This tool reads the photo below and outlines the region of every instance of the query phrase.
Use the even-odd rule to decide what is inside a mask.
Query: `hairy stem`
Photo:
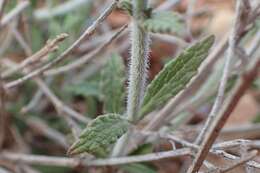
[[[147,74],[148,55],[149,49],[149,37],[147,33],[140,27],[139,23],[145,18],[144,11],[147,7],[147,0],[133,0],[132,3],[133,3],[134,11],[131,31],[132,29],[131,37],[132,43],[130,65],[129,79],[129,83],[127,103],[127,117],[130,121],[134,122],[138,122],[138,114],[142,101],[144,93]],[[118,142],[113,152],[112,156],[124,155],[124,152],[123,152],[125,144],[127,144],[131,133],[130,129],[129,132],[122,138]]]
[[[147,33],[139,26],[138,22],[142,21],[143,17],[143,12],[147,5],[147,1],[146,0],[142,1],[136,0],[134,2],[133,0],[134,6],[134,17],[132,27],[132,33],[131,37],[132,41],[132,46],[130,64],[129,85],[128,92],[127,115],[129,120],[134,122],[138,120],[138,119],[137,115],[142,101],[145,88],[145,83],[147,75],[146,72],[148,61],[149,38]]]

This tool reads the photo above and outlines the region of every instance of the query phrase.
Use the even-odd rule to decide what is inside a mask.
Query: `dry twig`
[[[28,66],[33,65],[38,62],[39,62],[40,59],[46,56],[52,52],[56,51],[58,48],[58,43],[62,42],[64,39],[68,37],[68,34],[63,33],[63,34],[58,35],[52,40],[48,40],[45,46],[37,52],[31,56],[25,59],[24,61],[20,62],[18,66],[14,68],[9,69],[2,73],[1,76],[3,78],[9,77],[11,75],[18,71],[19,71]]]
[[[89,26],[81,36],[67,49],[59,56],[55,59],[51,61],[45,65],[20,78],[14,81],[10,82],[6,84],[6,88],[11,88],[21,84],[27,80],[32,78],[38,75],[47,70],[54,65],[60,62],[61,61],[71,53],[82,41],[83,40],[93,34],[96,29],[99,25],[99,24],[103,22],[106,18],[112,11],[115,8],[118,1],[119,0],[114,0],[112,4],[95,20],[91,26]]]
[[[235,22],[230,35],[229,40],[229,44],[226,57],[225,62],[223,73],[220,83],[217,96],[213,106],[210,113],[209,114],[206,122],[201,132],[197,138],[195,142],[196,144],[200,144],[204,137],[207,130],[211,124],[222,105],[224,100],[224,96],[228,78],[229,76],[230,70],[232,67],[232,58],[234,57],[235,53],[236,46],[238,41],[238,34],[240,26],[241,15],[244,8],[243,4],[239,1],[237,3],[236,11]]]
[[[189,155],[191,154],[191,150],[187,148],[182,148],[184,149],[179,149],[172,151],[166,151],[155,153],[146,154],[138,156],[134,156],[122,157],[115,158],[101,159],[91,160],[85,159],[87,160],[82,160],[75,158],[58,157],[42,156],[33,155],[21,154],[6,152],[4,152],[0,153],[0,160],[4,159],[15,162],[20,162],[30,164],[35,164],[52,166],[56,166],[75,167],[80,165],[85,166],[108,166],[125,164],[130,163],[144,162],[153,161],[169,158],[173,158],[182,156]]]
[[[258,152],[255,150],[252,151],[248,154],[239,160],[232,164],[224,168],[218,168],[215,170],[208,171],[205,173],[225,173],[233,169],[234,169],[239,166],[252,159],[256,156]]]
[[[108,47],[111,43],[114,40],[126,29],[128,25],[125,25],[122,27],[115,33],[104,43],[96,49],[88,54],[69,64],[55,69],[51,69],[47,71],[44,72],[44,75],[49,76],[61,74],[69,71],[73,70],[82,66],[93,59],[94,58],[100,53]]]
[[[223,107],[224,108],[217,114],[216,118],[212,123],[210,127],[207,131],[207,132],[196,157],[194,160],[192,165],[189,171],[192,173],[194,173],[198,171],[209,150],[211,146],[214,142],[225,123],[227,119],[231,113],[233,111],[239,100],[257,76],[259,67],[260,67],[260,59],[256,57],[253,67],[240,77],[239,81],[237,82],[235,86]]]
[[[208,119],[201,133],[197,138],[196,143],[198,144],[202,141],[202,145],[199,150],[188,172],[193,173],[198,172],[211,146],[217,137],[220,131],[224,125],[227,119],[231,113],[241,97],[242,97],[246,90],[257,76],[258,70],[260,63],[259,58],[256,58],[254,66],[247,72],[242,76],[240,78],[233,91],[229,97],[226,103],[220,111],[219,110],[222,104],[224,95],[225,85],[227,80],[230,60],[234,53],[235,46],[237,43],[238,39],[237,35],[239,31],[240,27],[241,15],[245,8],[244,4],[240,1],[237,2],[236,13],[235,24],[229,40],[229,49],[223,75],[220,86],[218,96]]]
[[[256,149],[260,147],[259,141],[243,140],[233,140],[235,141],[231,141],[214,144],[210,150],[210,153],[223,158],[234,161],[238,161],[241,158],[232,154],[228,153],[225,151],[224,150],[231,148],[233,148],[239,146],[240,149],[243,146],[241,145],[245,146],[250,149]],[[180,138],[173,134],[167,134],[154,132],[142,131],[141,132],[137,132],[145,136],[153,136],[157,138],[164,138],[180,144],[184,147],[190,148],[190,149],[194,150],[194,154],[195,156],[195,152],[199,150],[200,147],[197,145],[189,142],[185,140]],[[248,165],[249,167],[253,167],[255,168],[260,169],[260,164],[254,161],[249,161],[245,164]],[[206,159],[204,162],[205,166],[207,163]],[[205,162],[206,160],[206,164]]]
[[[27,0],[23,1],[22,0],[19,4],[18,2],[18,5],[7,14],[3,16],[0,22],[0,28],[6,25],[7,24],[22,12],[23,12],[25,8],[27,8],[30,4],[31,3]]]

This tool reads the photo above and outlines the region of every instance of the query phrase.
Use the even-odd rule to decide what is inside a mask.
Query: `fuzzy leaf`
[[[191,79],[197,72],[200,65],[207,56],[212,45],[214,41],[214,36],[210,36],[205,39],[197,43],[184,51],[176,58],[167,63],[162,70],[149,85],[145,94],[140,114],[141,117],[164,104],[171,98],[175,96],[188,84]]]
[[[124,100],[125,92],[124,94],[125,71],[124,64],[122,58],[118,55],[114,54],[108,61],[107,65],[105,67],[102,72],[101,83],[101,90],[103,94],[104,108],[104,113],[122,113],[124,108]]]
[[[87,126],[82,132],[78,140],[69,148],[68,153],[68,154],[72,155],[79,154],[85,152],[92,154],[99,157],[105,157],[108,153],[108,149],[110,145],[115,143],[119,137],[120,138],[127,130],[129,125],[129,122],[120,115],[118,114],[107,114],[99,116],[88,125]]]
[[[143,28],[147,31],[149,32],[158,33],[176,33],[180,34],[183,30],[184,26],[183,23],[180,18],[176,13],[169,11],[164,11],[162,12],[153,12],[150,17],[145,20],[141,23]]]

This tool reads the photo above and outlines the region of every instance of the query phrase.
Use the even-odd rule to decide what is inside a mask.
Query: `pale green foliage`
[[[72,155],[79,154],[85,152],[92,154],[96,156],[102,157],[106,156],[109,152],[108,151],[109,146],[117,141],[117,139],[121,137],[127,130],[129,126],[129,122],[122,117],[121,115],[117,114],[107,114],[99,116],[90,123],[82,132],[78,140],[69,148],[68,153],[68,154]]]
[[[184,28],[184,25],[180,18],[176,13],[169,11],[164,11],[160,12],[153,12],[149,18],[148,18],[141,23],[142,26],[146,31],[156,33],[178,33],[178,34],[182,32]]]
[[[124,99],[125,93],[124,93],[125,73],[125,69],[123,59],[119,55],[113,54],[111,58],[108,60],[107,64],[102,71],[101,78],[101,90],[103,94],[104,108],[104,112],[107,113],[123,113],[124,105]]]
[[[144,116],[144,115],[161,106],[167,102],[171,98],[177,95],[181,90],[185,88],[185,87],[193,76],[197,73],[199,67],[202,62],[207,56],[212,45],[214,41],[214,36],[211,36],[197,43],[184,51],[176,58],[167,63],[163,69],[155,78],[150,84],[147,89],[141,109],[140,116]]]

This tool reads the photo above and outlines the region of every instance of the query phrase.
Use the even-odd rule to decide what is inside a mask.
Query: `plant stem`
[[[145,84],[147,76],[148,53],[149,51],[149,37],[147,33],[140,27],[139,23],[145,18],[144,11],[147,7],[147,0],[132,0],[134,10],[133,14],[131,39],[132,39],[131,57],[130,62],[129,83],[127,103],[127,112],[126,110],[128,120],[135,122],[134,123],[138,121],[138,114],[142,101],[144,93],[145,88]],[[116,145],[113,152],[112,156],[124,155],[123,151],[125,146],[128,142],[131,133],[131,129],[129,129],[129,132],[120,139]]]
[[[144,10],[147,6],[147,0],[142,1],[136,0],[134,2],[133,0],[134,12],[134,16],[132,26],[132,33],[131,37],[132,41],[132,47],[130,63],[129,85],[128,92],[127,115],[129,120],[132,121],[136,122],[138,119],[137,115],[142,101],[145,88],[145,83],[147,75],[146,72],[148,62],[149,40],[148,34],[139,26],[138,22],[142,21],[143,17],[144,19],[143,12]]]

